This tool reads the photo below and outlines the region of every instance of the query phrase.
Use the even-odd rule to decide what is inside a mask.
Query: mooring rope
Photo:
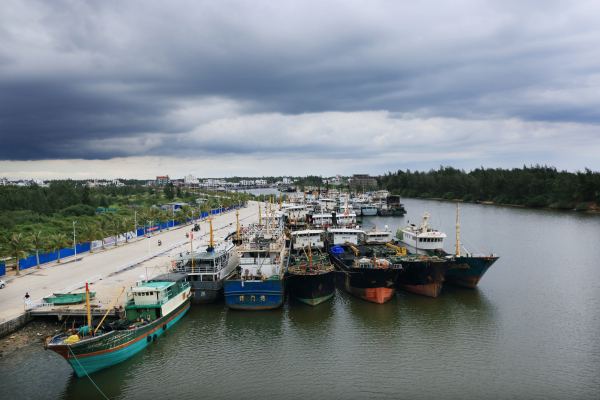
[[[110,399],[101,391],[101,390],[95,383],[88,374],[82,366],[78,360],[75,355],[72,351],[68,343],[67,346],[69,349],[69,350],[79,365],[86,375],[94,385],[101,394],[108,400]]]

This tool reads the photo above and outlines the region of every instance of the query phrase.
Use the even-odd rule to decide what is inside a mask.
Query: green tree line
[[[37,255],[73,247],[73,220],[77,221],[75,225],[77,238],[77,243],[90,243],[95,240],[102,240],[104,249],[104,238],[124,234],[141,227],[164,223],[173,220],[182,224],[191,223],[192,217],[198,218],[201,214],[221,206],[225,208],[246,202],[254,196],[242,193],[222,195],[218,197],[208,197],[206,201],[197,207],[185,205],[175,212],[163,210],[156,206],[145,206],[121,209],[97,214],[92,207],[82,203],[84,196],[77,196],[77,191],[71,183],[67,182],[64,202],[65,208],[49,216],[37,212],[31,209],[35,206],[35,196],[48,196],[38,187],[20,187],[15,190],[4,190],[0,192],[3,197],[8,197],[3,204],[11,204],[16,210],[0,210],[0,258],[7,258],[11,261],[23,259],[31,255]],[[160,204],[175,199],[195,198],[197,193],[183,192],[179,189],[175,190],[171,187],[164,192],[154,191],[150,194],[146,193],[144,201],[155,200]],[[111,188],[92,189],[92,196],[102,195],[106,191],[110,192]],[[123,193],[138,193],[125,190],[121,187],[116,189]],[[19,266],[16,262],[14,267],[19,274]],[[174,198],[175,193],[183,197]],[[15,193],[17,198],[9,198]],[[74,204],[74,198],[80,202]],[[31,207],[25,210],[19,207]],[[113,245],[118,246],[116,240]]]
[[[390,172],[377,178],[379,186],[395,194],[408,197],[461,199],[465,201],[491,201],[496,203],[522,205],[533,207],[548,207],[560,209],[571,209],[586,210],[590,201],[600,205],[600,173],[587,169],[573,173],[565,171],[559,171],[553,167],[536,165],[528,167],[509,169],[477,168],[469,172],[449,167],[440,166],[438,170],[431,169],[429,172],[405,171]]]

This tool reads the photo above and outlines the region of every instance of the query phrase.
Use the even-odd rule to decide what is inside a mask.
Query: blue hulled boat
[[[245,310],[262,310],[278,308],[282,305],[285,292],[285,281],[284,277],[286,264],[284,263],[286,250],[282,219],[278,217],[276,222],[272,212],[271,221],[267,220],[265,226],[261,223],[251,226],[244,232],[241,246],[238,246],[239,264],[235,271],[224,280],[224,293],[227,306],[232,309]]]

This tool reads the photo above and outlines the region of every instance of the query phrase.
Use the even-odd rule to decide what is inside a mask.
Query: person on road
[[[26,300],[30,298],[30,296],[27,291],[23,299]]]

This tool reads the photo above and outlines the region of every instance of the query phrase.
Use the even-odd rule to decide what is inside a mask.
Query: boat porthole
[[[167,329],[167,325],[165,325],[167,324],[163,325],[163,330],[166,330]]]
[[[150,336],[147,337],[147,342],[151,342],[152,341],[152,337]]]
[[[153,337],[153,338],[155,342],[157,338],[157,334],[154,334]]]

